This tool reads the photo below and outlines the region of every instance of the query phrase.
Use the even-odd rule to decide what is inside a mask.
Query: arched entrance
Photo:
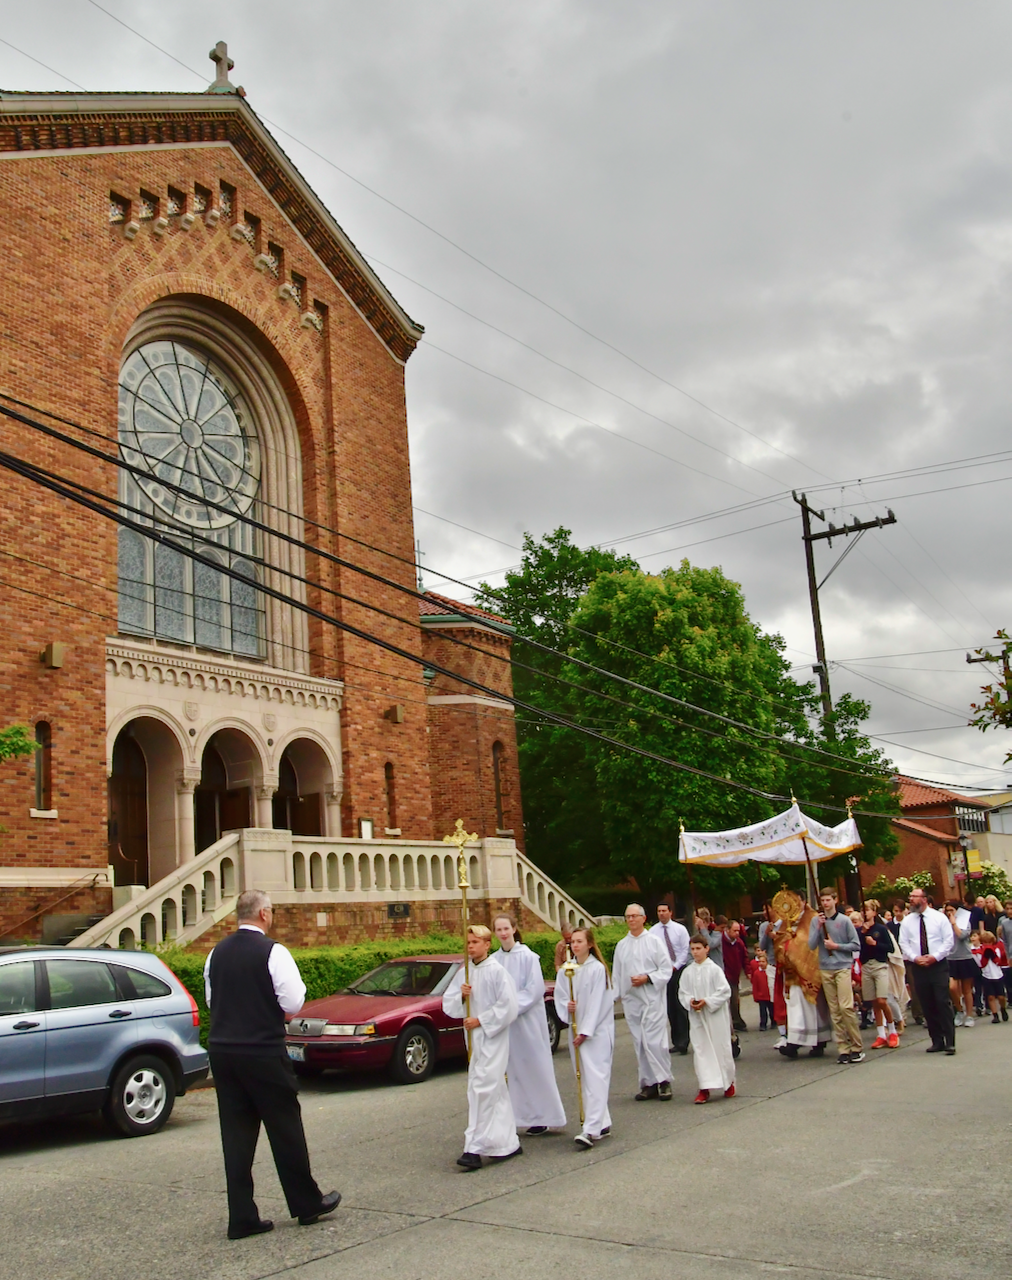
[[[113,868],[116,885],[149,885],[147,810],[147,763],[143,752],[128,726],[117,737],[113,750],[113,769],[108,781],[108,861]]]
[[[122,728],[113,744],[112,769],[108,783],[108,856],[118,885],[149,885],[169,874],[178,865],[176,795],[177,776],[182,766],[182,753],[176,736],[165,723],[151,716],[139,716]]]
[[[261,769],[254,745],[246,735],[234,729],[224,729],[212,736],[203,752],[201,778],[194,795],[195,847],[198,854],[217,841],[224,832],[252,826],[252,795]]]
[[[275,829],[286,829],[299,836],[321,836],[325,835],[324,802],[332,774],[330,763],[321,747],[311,739],[299,738],[290,743],[282,754],[279,773],[279,786],[273,800],[273,825]]]

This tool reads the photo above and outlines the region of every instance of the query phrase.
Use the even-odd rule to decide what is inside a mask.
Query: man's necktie
[[[923,914],[921,914],[919,919],[920,935],[920,952],[923,957],[929,954],[929,950],[926,926],[926,922]]]
[[[673,964],[676,964],[676,957],[674,949],[669,936],[669,927],[666,922],[662,927],[663,936],[671,959]]]

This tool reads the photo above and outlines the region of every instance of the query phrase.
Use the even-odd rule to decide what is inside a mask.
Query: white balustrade
[[[173,942],[186,946],[234,911],[238,895],[244,888],[259,888],[269,893],[274,905],[311,904],[323,907],[345,903],[459,902],[457,859],[442,842],[411,842],[295,836],[286,831],[253,828],[229,834],[78,937],[75,946],[150,947]],[[564,921],[574,925],[593,923],[593,917],[543,873],[508,839],[486,839],[467,851],[470,899],[504,901],[517,898],[554,930]]]

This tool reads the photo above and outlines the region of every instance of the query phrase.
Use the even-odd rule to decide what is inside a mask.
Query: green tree
[[[32,756],[38,747],[28,727],[20,724],[14,724],[0,731],[0,762],[21,757]]]
[[[598,879],[610,862],[596,777],[582,736],[521,714],[517,720],[518,749],[527,842],[532,855],[547,873],[567,885]],[[569,623],[580,598],[601,573],[638,568],[630,557],[594,548],[584,550],[573,544],[570,530],[560,527],[538,541],[525,534],[521,570],[507,574],[504,587],[481,586],[480,603],[503,614],[516,628],[518,633],[556,650],[567,650],[571,635]],[[513,684],[516,695],[532,704],[568,715],[574,710],[569,693],[554,680],[563,673],[564,658],[519,643],[514,646]]]
[[[1001,678],[981,687],[981,694],[985,696],[981,703],[970,703],[973,714],[969,723],[984,732],[992,728],[1012,728],[1012,671],[1010,667],[1010,654],[1012,650],[1012,641],[1007,631],[999,628],[994,638],[1001,645],[997,653],[985,648],[975,650],[977,658],[995,665],[1000,665],[1003,673]],[[1012,749],[1005,756],[1006,763],[1012,760]]]

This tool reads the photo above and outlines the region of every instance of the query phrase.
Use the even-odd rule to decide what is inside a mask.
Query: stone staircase
[[[71,940],[77,947],[150,948],[165,944],[190,945],[234,912],[238,893],[253,886],[269,892],[275,906],[297,904],[326,913],[328,908],[400,903],[452,904],[460,901],[456,853],[443,842],[414,842],[293,836],[289,831],[251,828],[230,833],[148,889],[141,890],[107,916],[96,920]],[[519,851],[512,839],[487,839],[466,848],[469,863],[470,899],[497,903],[518,902],[554,930],[563,922],[578,925],[597,921]]]

